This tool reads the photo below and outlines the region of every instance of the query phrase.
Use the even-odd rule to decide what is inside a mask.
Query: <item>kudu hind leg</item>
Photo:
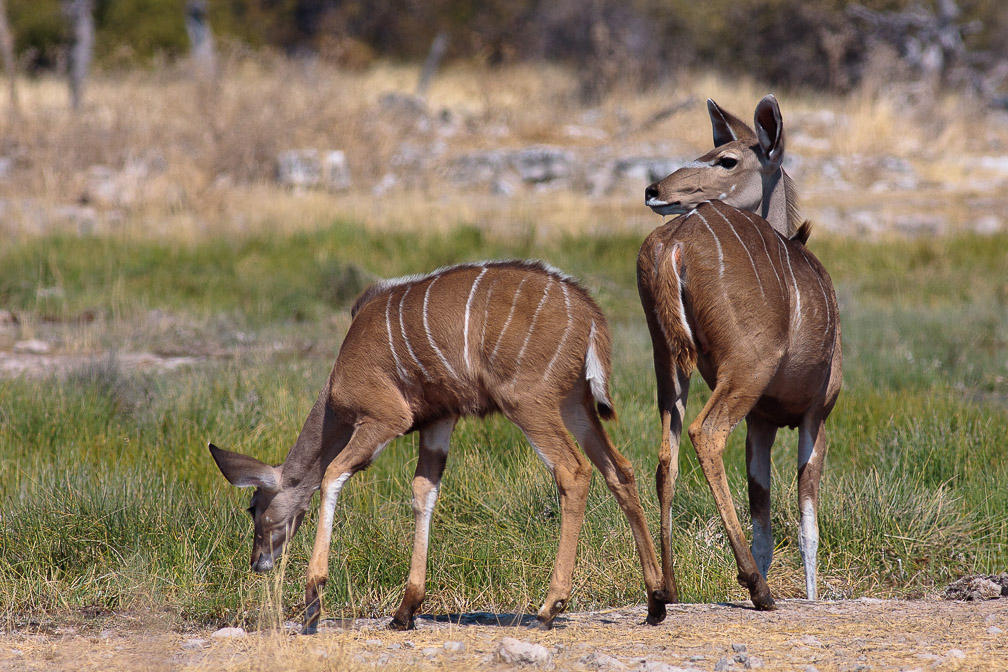
[[[738,579],[740,584],[748,588],[754,606],[761,611],[775,609],[774,601],[765,580],[758,569],[739,522],[725,472],[722,456],[729,433],[753,407],[759,395],[748,394],[726,381],[718,384],[701,412],[689,427],[689,434],[694,446],[702,469],[713,495],[739,569]],[[757,386],[761,391],[764,386]]]
[[[746,421],[747,428],[746,441],[746,461],[750,512],[753,526],[752,544],[751,549],[760,574],[766,579],[773,556],[774,544],[771,522],[771,451],[778,428],[750,415]]]
[[[661,422],[661,435],[655,479],[660,511],[660,537],[663,580],[666,603],[678,603],[678,590],[674,572],[674,564],[671,543],[671,506],[679,469],[679,452],[686,404],[689,390],[690,374],[667,366],[656,357],[656,370],[658,385],[658,404]]]
[[[410,570],[402,602],[389,625],[389,629],[400,630],[413,629],[415,625],[415,615],[425,596],[425,590],[430,526],[449,449],[449,439],[458,418],[450,417],[421,429],[419,455],[412,487],[412,504],[415,520],[414,540]]]
[[[823,420],[817,417],[804,420],[799,427],[798,470],[798,494],[800,515],[799,536],[799,548],[802,558],[806,582],[806,590],[807,600],[818,600],[817,587],[817,554],[819,542],[819,533],[817,516],[818,512],[820,480],[827,450]]]
[[[554,619],[566,606],[570,596],[578,539],[582,527],[591,476],[591,465],[573,443],[558,413],[544,415],[538,410],[534,413],[508,415],[520,428],[551,471],[558,489],[561,512],[560,537],[550,585],[546,599],[537,616],[536,627],[547,629],[551,627]]]
[[[665,604],[667,597],[664,589],[652,539],[640,501],[632,465],[613,445],[596,412],[593,399],[587,394],[574,394],[564,408],[564,422],[568,429],[575,437],[590,460],[599,470],[630,524],[641,565],[648,596],[648,623],[654,625],[661,622],[666,616]]]
[[[406,429],[364,419],[358,424],[346,446],[328,466],[322,479],[319,520],[311,558],[308,567],[305,592],[305,609],[303,634],[312,634],[316,632],[321,610],[321,598],[328,575],[328,565],[330,545],[336,503],[341,490],[350,476],[367,466],[379,451]]]

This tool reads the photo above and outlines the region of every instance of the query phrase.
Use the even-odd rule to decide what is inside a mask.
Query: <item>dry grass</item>
[[[861,664],[880,669],[1004,670],[1008,644],[1003,631],[1008,624],[1001,602],[969,603],[960,602],[861,600],[812,604],[801,601],[784,601],[777,612],[761,613],[739,604],[671,606],[668,621],[657,627],[642,626],[643,607],[570,615],[553,631],[542,633],[509,626],[455,625],[421,620],[417,631],[402,633],[383,630],[383,621],[359,620],[349,627],[327,628],[315,637],[290,636],[271,630],[236,639],[211,640],[206,632],[175,633],[154,623],[120,622],[82,630],[70,628],[45,634],[14,633],[0,637],[0,669],[38,670],[245,670],[512,669],[496,656],[502,639],[509,636],[546,647],[551,653],[555,670],[587,670],[590,654],[612,656],[632,670],[645,660],[689,668],[712,669],[720,659],[734,657],[733,644],[746,644],[747,655],[761,659],[766,669],[802,669],[811,664],[822,672],[853,669]],[[447,652],[443,645],[449,641],[465,644],[462,652]]]
[[[588,197],[583,188],[548,190],[524,189],[514,198],[497,197],[483,189],[463,191],[438,168],[461,153],[548,144],[570,148],[581,162],[633,156],[690,157],[706,151],[711,140],[703,102],[709,95],[745,119],[767,86],[750,80],[730,80],[708,73],[695,73],[646,92],[617,91],[591,109],[579,105],[574,74],[559,67],[525,65],[490,70],[464,65],[449,67],[433,82],[428,101],[432,117],[423,121],[381,102],[385,93],[412,90],[418,72],[415,66],[382,64],[362,72],[337,71],[328,65],[239,53],[229,56],[216,94],[202,88],[179,69],[97,73],[88,89],[86,107],[77,117],[69,112],[63,83],[46,77],[22,82],[22,119],[0,121],[1,154],[14,161],[0,188],[5,213],[0,229],[6,236],[30,236],[59,230],[191,239],[222,231],[239,235],[264,229],[302,230],[322,227],[340,215],[377,227],[444,229],[467,221],[511,236],[615,228],[645,231],[659,221],[640,205],[640,184],[627,184],[603,197]],[[902,97],[863,91],[844,97],[778,91],[808,214],[835,229],[863,210],[889,224],[905,214],[935,213],[936,193],[947,206],[936,209],[950,229],[968,225],[984,213],[999,212],[1008,175],[984,169],[975,159],[1008,149],[1008,120],[953,96],[939,96],[910,108]],[[274,184],[275,156],[283,150],[302,147],[345,150],[354,178],[348,193],[293,193]],[[917,178],[910,184],[893,183],[886,159],[903,159]],[[398,185],[376,198],[372,188],[390,171],[398,176]],[[980,205],[970,204],[979,193],[987,199]]]

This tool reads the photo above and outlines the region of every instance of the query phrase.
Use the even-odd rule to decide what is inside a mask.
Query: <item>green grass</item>
[[[0,380],[0,603],[8,623],[112,610],[156,609],[196,622],[257,622],[272,608],[275,577],[253,576],[247,571],[252,528],[243,511],[249,492],[231,488],[219,474],[206,451],[207,440],[275,462],[282,460],[332,363],[354,294],[369,278],[423,271],[455,261],[534,255],[582,278],[609,316],[616,334],[614,392],[621,421],[608,427],[618,447],[633,461],[652,527],[658,518],[653,486],[657,433],[650,345],[636,295],[634,270],[639,237],[568,237],[533,247],[528,240],[499,240],[466,226],[447,234],[371,234],[344,222],[317,233],[175,244],[102,238],[50,237],[7,246],[0,250],[0,305],[41,330],[53,319],[71,343],[75,316],[87,311],[100,317],[88,328],[119,335],[143,323],[148,310],[167,311],[196,336],[229,344],[237,329],[272,338],[309,338],[319,346],[269,355],[236,351],[235,357],[156,377],[123,369],[112,354],[61,378]],[[811,246],[832,272],[842,306],[846,386],[827,426],[830,448],[821,509],[820,590],[826,597],[921,594],[963,573],[1003,571],[1008,565],[1008,460],[1003,459],[1008,428],[1008,236],[876,241],[815,237]],[[433,525],[426,610],[534,610],[546,592],[560,519],[552,480],[517,430],[500,417],[459,423]],[[410,481],[416,457],[416,437],[404,437],[390,446],[372,468],[349,481],[339,504],[325,605],[329,613],[389,613],[398,603],[408,567],[412,527]],[[745,599],[710,494],[685,438],[674,513],[677,566],[684,600]],[[642,583],[628,527],[599,477],[595,477],[580,545],[572,610],[643,601]],[[769,578],[777,595],[800,596],[804,587],[797,550],[796,438],[793,430],[779,432],[774,461],[773,518],[778,548]],[[314,524],[311,516],[293,544],[281,596],[284,613],[297,614]],[[732,435],[725,459],[739,512],[746,520],[742,429]],[[696,376],[687,415],[696,415],[709,394]]]

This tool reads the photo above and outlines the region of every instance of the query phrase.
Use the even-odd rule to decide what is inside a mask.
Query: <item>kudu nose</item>
[[[654,199],[657,200],[659,195],[658,185],[657,183],[653,183],[645,189],[645,200],[646,202],[650,201]]]

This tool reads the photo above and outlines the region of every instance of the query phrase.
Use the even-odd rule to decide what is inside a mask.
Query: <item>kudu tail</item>
[[[687,319],[685,306],[683,300],[683,279],[687,271],[682,243],[677,242],[670,248],[656,250],[653,289],[654,306],[657,320],[661,326],[672,361],[678,370],[688,373],[692,372],[696,364],[697,350],[693,335]]]
[[[588,345],[585,357],[585,377],[595,402],[599,416],[604,420],[613,420],[617,418],[609,393],[608,382],[611,376],[611,340],[603,323],[601,330],[593,320],[590,332]]]

